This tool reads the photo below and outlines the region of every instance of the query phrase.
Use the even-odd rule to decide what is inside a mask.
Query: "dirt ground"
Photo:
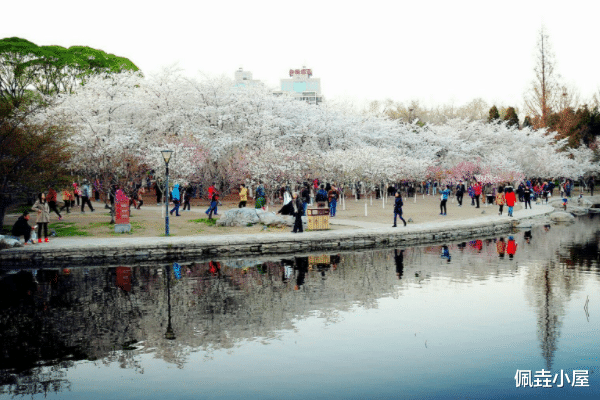
[[[74,236],[78,234],[95,237],[114,237],[120,235],[133,235],[141,237],[152,237],[164,235],[165,229],[164,204],[158,205],[153,202],[144,204],[140,210],[131,209],[131,218],[132,232],[124,234],[116,234],[113,226],[109,224],[111,218],[108,210],[104,208],[104,203],[92,201],[95,212],[90,212],[87,208],[85,213],[80,213],[80,207],[75,207],[70,214],[63,213],[63,220],[57,224],[59,218],[53,212],[51,216],[50,228],[57,230],[58,236]],[[469,196],[465,196],[462,207],[458,207],[454,197],[449,200],[447,206],[448,211],[447,216],[441,216],[439,207],[440,195],[417,195],[416,200],[412,198],[404,198],[404,218],[416,224],[440,220],[457,220],[493,214],[498,215],[498,206],[481,204],[479,209],[472,206]],[[170,216],[170,235],[175,236],[234,234],[257,234],[290,231],[290,228],[277,228],[258,225],[250,227],[218,227],[206,223],[207,216],[204,212],[208,206],[208,200],[193,199],[191,211],[180,211],[180,217]],[[361,222],[377,223],[391,226],[393,221],[393,197],[388,198],[387,202],[374,196],[362,197],[359,201],[348,197],[344,202],[338,201],[336,218],[332,218],[331,229],[358,229]],[[220,214],[239,205],[235,196],[229,196],[218,209]],[[19,214],[8,214],[5,219],[5,225],[13,225]],[[269,205],[269,211],[277,212],[281,207],[281,203]],[[248,207],[254,207],[254,201],[248,201]],[[31,223],[35,222],[35,214],[32,214]],[[365,203],[368,211],[365,218]]]

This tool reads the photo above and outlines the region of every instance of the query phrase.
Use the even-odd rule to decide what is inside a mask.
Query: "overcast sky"
[[[21,37],[40,45],[86,45],[128,58],[147,74],[177,62],[190,76],[200,71],[232,77],[239,66],[253,73],[253,78],[278,87],[280,77],[285,79],[290,68],[312,68],[314,77],[320,78],[325,99],[347,96],[360,100],[389,99],[405,102],[415,99],[430,105],[451,102],[460,105],[480,96],[489,103],[521,106],[524,93],[533,79],[534,51],[538,32],[542,24],[546,26],[557,61],[557,70],[566,82],[576,86],[585,99],[600,89],[598,42],[600,38],[597,19],[600,14],[600,0],[519,0],[485,1],[449,0],[398,0],[357,2],[319,0],[237,1],[215,0],[186,1],[176,0],[158,2],[122,0],[105,0],[98,2],[61,0],[7,1],[1,7],[0,37]]]

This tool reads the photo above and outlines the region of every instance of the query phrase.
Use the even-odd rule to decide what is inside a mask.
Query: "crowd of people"
[[[471,198],[471,207],[480,208],[482,201],[499,206],[498,214],[502,216],[506,205],[509,218],[513,216],[514,206],[519,202],[523,203],[525,208],[531,208],[532,202],[540,201],[545,202],[554,195],[555,190],[559,191],[565,207],[574,190],[574,182],[569,179],[556,180],[530,179],[520,182],[516,188],[507,183],[503,185],[482,184],[474,178],[445,185],[440,181],[430,179],[422,182],[406,181],[387,186],[387,194],[395,197],[393,212],[393,227],[397,227],[398,218],[407,226],[403,214],[403,193],[411,198],[419,192],[424,195],[440,195],[440,215],[446,216],[450,196],[456,196],[457,207],[462,207],[465,194]],[[48,223],[53,212],[60,222],[63,218],[62,212],[69,214],[77,207],[84,214],[86,206],[91,212],[95,211],[91,200],[104,201],[106,209],[114,209],[116,192],[121,189],[129,200],[129,208],[133,207],[138,210],[144,205],[144,196],[153,189],[156,194],[157,205],[162,205],[165,189],[163,181],[159,179],[154,180],[147,176],[146,181],[130,182],[124,185],[114,184],[108,186],[104,192],[102,182],[96,178],[91,185],[87,178],[80,182],[74,182],[68,187],[62,188],[61,193],[62,206],[58,202],[59,193],[50,185],[46,193],[39,193],[31,211],[36,212],[37,242],[48,241]],[[328,208],[330,217],[336,217],[337,205],[345,188],[332,183],[321,183],[318,178],[311,181],[296,185],[293,191],[290,186],[283,186],[277,191],[272,190],[273,198],[277,197],[281,200],[282,206],[278,214],[295,216],[293,232],[303,232],[302,217],[306,215],[308,206],[313,204],[320,208]],[[180,211],[191,211],[191,201],[199,193],[203,192],[202,185],[184,184],[174,183],[168,194],[168,199],[173,205],[169,215],[181,216]],[[266,210],[268,202],[264,183],[260,180],[252,195],[252,188],[243,183],[239,187],[239,209],[247,206],[249,198],[254,198],[254,208]],[[211,221],[217,214],[221,196],[215,181],[208,187],[206,195],[209,205],[205,212]],[[23,236],[26,243],[33,243],[32,236],[33,228],[28,225],[29,210],[19,218],[12,231],[14,236]],[[581,181],[579,187],[586,187],[589,193],[593,196],[595,184],[594,176]],[[358,201],[362,192],[366,192],[364,184],[359,182],[349,186]],[[378,185],[374,190],[377,199],[382,195],[382,191]],[[179,210],[182,202],[183,209]]]

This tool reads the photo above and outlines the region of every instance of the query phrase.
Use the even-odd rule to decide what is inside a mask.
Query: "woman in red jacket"
[[[508,208],[508,216],[511,217],[513,216],[513,208],[516,202],[516,197],[512,187],[509,187],[505,189],[506,193],[505,194],[505,201]]]

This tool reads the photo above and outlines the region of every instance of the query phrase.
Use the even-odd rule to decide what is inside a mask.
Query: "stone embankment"
[[[238,234],[234,235],[174,237],[87,239],[56,239],[48,243],[0,251],[0,263],[3,267],[20,266],[60,266],[122,264],[156,261],[177,261],[227,257],[238,257],[277,254],[286,254],[323,251],[328,252],[397,246],[409,246],[457,241],[506,233],[528,220],[547,216],[555,210],[551,205],[537,205],[532,209],[515,211],[514,218],[496,215],[479,217],[456,221],[441,221],[394,227],[388,225],[346,220],[333,220],[336,224],[357,226],[362,229],[344,229],[325,231],[306,232],[299,234],[287,233],[272,233],[257,235]]]

